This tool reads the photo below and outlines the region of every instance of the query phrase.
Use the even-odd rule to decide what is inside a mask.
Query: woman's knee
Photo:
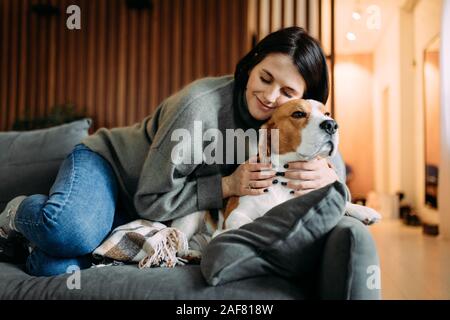
[[[99,155],[80,145],[63,162],[48,197],[41,195],[33,195],[24,200],[16,217],[16,226],[26,238],[50,255],[62,257],[71,257],[83,255],[92,252],[101,242],[111,230],[114,218],[118,188],[114,172],[108,162]]]
[[[78,213],[74,212],[71,219],[67,219],[56,221],[48,220],[46,224],[48,228],[45,239],[38,246],[51,255],[62,257],[74,257],[88,254],[95,250],[110,232],[112,227],[114,216],[114,210],[107,212],[93,212],[88,216],[84,216],[84,218],[76,218]]]
[[[33,195],[28,197],[24,200],[24,204],[20,208],[20,213],[16,218],[16,226],[25,237],[37,246],[49,254],[62,257],[72,257],[86,254],[92,252],[101,242],[111,230],[113,224],[115,212],[115,204],[113,199],[106,204],[93,203],[92,205],[83,204],[67,205],[58,209],[58,214],[55,214],[55,208],[53,208],[52,199],[42,195]]]

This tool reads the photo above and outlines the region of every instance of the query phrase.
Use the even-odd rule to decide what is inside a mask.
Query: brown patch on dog
[[[228,199],[226,207],[224,212],[223,213],[223,218],[224,220],[223,225],[223,229],[227,228],[226,227],[226,221],[231,212],[237,208],[239,204],[239,197],[237,196],[233,196]]]
[[[271,148],[271,130],[273,127],[273,123],[269,121],[262,125],[260,129],[262,129],[260,132],[260,137],[258,145],[258,163],[265,163],[270,162]]]
[[[291,152],[295,152],[301,143],[301,132],[307,125],[312,111],[312,107],[308,101],[301,99],[295,99],[297,100],[292,100],[282,105],[274,111],[271,117],[261,128],[268,129],[267,137],[269,138],[261,143],[268,143],[267,149],[270,153],[271,138],[270,129],[279,129],[279,141],[278,150],[278,154],[285,154]],[[292,115],[295,111],[306,112],[306,118],[293,118]]]
[[[210,210],[206,211],[204,219],[205,220],[205,224],[209,224],[212,230],[217,230],[218,226],[218,221],[211,216],[211,212],[209,211]]]
[[[182,255],[181,258],[187,261],[187,264],[199,265],[201,262],[201,257],[202,259],[201,252],[194,250],[188,250],[187,253]]]

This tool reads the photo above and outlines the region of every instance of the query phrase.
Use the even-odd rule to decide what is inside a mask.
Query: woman
[[[270,164],[253,163],[247,162],[240,165],[233,163],[211,165],[191,163],[175,163],[170,157],[177,142],[171,138],[175,129],[183,129],[194,136],[195,121],[201,121],[203,132],[209,129],[218,129],[225,134],[225,129],[256,129],[267,120],[278,106],[292,99],[305,98],[318,100],[325,103],[328,96],[328,75],[325,58],[320,45],[301,28],[291,27],[270,34],[260,42],[238,63],[234,76],[207,78],[196,81],[162,102],[154,114],[133,126],[108,130],[101,129],[78,145],[62,164],[49,196],[39,195],[14,198],[0,216],[0,227],[5,238],[18,231],[33,244],[34,248],[27,260],[26,268],[31,275],[47,276],[65,273],[68,266],[91,267],[90,253],[102,242],[112,229],[139,217],[164,222],[199,210],[223,208],[224,200],[233,195],[254,195],[270,191],[270,186],[277,182]],[[290,163],[286,177],[299,181],[287,185],[301,195],[336,181],[337,175],[324,160],[315,160],[308,162]],[[203,155],[193,154],[195,158]]]

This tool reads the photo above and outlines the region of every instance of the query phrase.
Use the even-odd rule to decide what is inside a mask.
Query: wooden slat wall
[[[305,28],[310,34],[319,39],[319,14],[320,0],[248,0],[248,11],[249,15],[247,21],[247,27],[249,34],[248,41],[251,41],[253,35],[259,41],[268,34],[281,28],[295,25]]]
[[[94,128],[120,126],[133,124],[152,112],[162,100],[193,80],[209,75],[233,74],[236,62],[251,48],[252,40],[261,39],[270,32],[293,24],[306,27],[307,13],[318,1],[310,0],[152,0],[152,10],[134,10],[127,7],[124,0],[0,0],[0,131],[10,130],[15,120],[27,114],[34,118],[44,116],[56,105],[71,103],[80,111],[86,110],[88,116],[94,118]],[[81,30],[70,30],[66,28],[66,9],[71,3],[81,7]],[[59,16],[41,16],[31,11],[31,6],[38,3],[49,3],[59,8]]]
[[[88,115],[94,119],[95,128],[128,125],[136,122],[152,112],[162,100],[193,80],[209,75],[219,75],[233,73],[238,60],[248,49],[246,36],[247,2],[239,0],[152,0],[152,10],[134,10],[127,7],[124,0],[0,0],[0,131],[10,130],[16,118],[29,114],[33,117],[45,116],[54,105],[73,103],[79,111],[87,110]],[[66,28],[66,7],[72,4],[80,5],[82,30],[70,30]],[[32,4],[51,3],[59,8],[59,16],[40,16],[30,10]]]

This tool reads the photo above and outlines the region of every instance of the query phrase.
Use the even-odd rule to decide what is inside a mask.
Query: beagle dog
[[[179,229],[185,234],[188,240],[201,229],[202,224],[206,226],[207,232],[214,237],[229,230],[238,228],[257,219],[274,207],[297,196],[286,185],[289,180],[282,173],[288,171],[284,167],[287,163],[295,161],[307,161],[317,158],[329,158],[337,153],[339,138],[338,125],[327,112],[323,104],[314,100],[297,99],[289,101],[276,109],[269,120],[261,127],[260,136],[258,147],[259,161],[272,163],[273,170],[277,171],[279,183],[271,186],[270,191],[259,195],[249,195],[229,198],[225,210],[219,212],[218,222],[214,219],[209,211],[200,211],[174,220],[171,226]],[[381,217],[378,212],[370,208],[354,204],[348,201],[346,205],[346,214],[354,217],[366,224],[376,223]],[[277,138],[273,136],[274,132],[279,134]]]

